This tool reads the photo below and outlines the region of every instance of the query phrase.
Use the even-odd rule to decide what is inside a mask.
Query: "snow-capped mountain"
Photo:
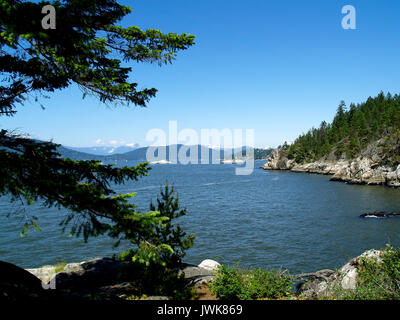
[[[72,150],[86,153],[96,155],[109,156],[107,155],[121,154],[129,152],[137,149],[140,147],[138,143],[133,145],[117,146],[105,146],[83,147],[70,147],[68,146],[67,148]]]

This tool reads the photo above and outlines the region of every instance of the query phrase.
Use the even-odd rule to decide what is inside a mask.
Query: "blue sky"
[[[134,65],[132,77],[142,88],[155,87],[160,91],[145,109],[136,107],[109,109],[92,98],[81,99],[82,95],[75,87],[56,93],[41,102],[47,107],[43,111],[38,104],[28,103],[19,108],[19,112],[12,118],[0,117],[0,127],[31,134],[35,138],[54,141],[69,146],[94,146],[97,142],[105,145],[135,143],[146,145],[146,133],[153,128],[168,130],[169,120],[177,120],[179,129],[191,128],[199,132],[203,129],[254,129],[256,146],[276,146],[286,141],[291,141],[313,126],[318,126],[322,120],[331,121],[341,100],[358,103],[378,94],[380,91],[398,93],[400,81],[400,43],[398,39],[400,32],[400,2],[395,0],[342,1],[334,0],[275,1],[259,0],[238,1],[214,0],[191,1],[183,0],[137,0],[121,2],[132,7],[133,12],[123,20],[123,26],[136,25],[142,28],[155,28],[165,32],[188,33],[196,35],[196,45],[188,50],[180,53],[177,60],[171,65],[160,67],[156,65]],[[353,5],[357,11],[357,30],[345,30],[340,26],[344,15],[340,12],[344,5]]]

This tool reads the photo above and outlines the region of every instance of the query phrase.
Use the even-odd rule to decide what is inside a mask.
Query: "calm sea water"
[[[327,268],[333,269],[341,266],[350,258],[358,255],[366,249],[383,247],[389,242],[393,245],[400,246],[400,218],[382,219],[360,219],[359,215],[366,212],[400,210],[400,190],[370,186],[359,186],[329,181],[329,177],[325,176],[286,172],[268,171],[258,169],[264,162],[256,162],[254,174],[247,176],[235,176],[235,165],[154,165],[149,176],[118,188],[121,192],[138,192],[134,202],[143,210],[148,210],[150,200],[155,200],[166,180],[175,186],[181,205],[187,208],[187,215],[178,220],[187,232],[197,234],[195,246],[189,250],[185,260],[197,264],[206,259],[214,259],[224,264],[273,268],[286,268],[293,273],[314,271]],[[96,257],[110,256],[123,250],[125,246],[113,249],[111,240],[105,237],[93,238],[87,243],[78,238],[69,238],[58,225],[65,212],[54,209],[43,208],[37,205],[27,207],[29,213],[40,217],[41,232],[31,231],[26,239],[20,237],[21,219],[12,214],[8,219],[6,214],[20,209],[17,203],[11,204],[4,198],[0,198],[0,260],[8,261],[23,267],[38,267],[63,261],[76,262]]]

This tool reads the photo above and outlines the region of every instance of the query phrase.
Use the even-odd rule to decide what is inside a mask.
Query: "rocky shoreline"
[[[109,258],[98,258],[92,260],[67,264],[61,272],[55,272],[55,266],[45,266],[41,268],[31,269],[25,269],[33,276],[42,283],[42,287],[49,289],[54,289],[64,297],[67,296],[71,299],[87,296],[88,294],[95,295],[97,299],[116,300],[123,300],[134,292],[134,285],[128,282],[119,282],[117,275],[126,263],[113,260]],[[378,264],[381,259],[381,251],[371,249],[351,260],[336,271],[326,269],[311,273],[300,274],[292,276],[293,280],[298,283],[295,287],[295,292],[296,296],[304,299],[329,299],[334,288],[339,288],[343,290],[355,290],[357,287],[357,279],[358,275],[357,266],[358,261],[362,258],[376,260]],[[206,259],[200,265],[183,264],[179,272],[184,274],[186,280],[188,285],[194,287],[200,287],[208,284],[215,280],[216,276],[215,273],[221,265],[218,262]],[[171,297],[163,296],[151,296],[147,297],[143,297],[139,300],[171,300]]]
[[[34,269],[23,269],[5,262],[0,262],[0,268],[3,273],[3,279],[0,275],[1,288],[14,294],[16,298],[54,299],[73,300],[91,297],[91,299],[116,301],[133,300],[129,298],[135,295],[135,285],[119,277],[126,263],[108,258],[98,258],[92,260],[75,263],[66,264],[61,271],[54,266],[46,266]],[[294,297],[305,299],[332,299],[336,290],[356,290],[358,275],[357,265],[361,259],[371,259],[377,263],[382,261],[381,255],[382,251],[371,249],[351,260],[336,271],[326,269],[311,273],[300,274],[291,276],[296,285],[294,289]],[[200,265],[183,264],[178,272],[184,274],[186,284],[197,289],[209,284],[216,279],[216,272],[221,265],[215,261],[206,259]],[[169,300],[173,298],[166,296],[137,297],[138,300]]]
[[[353,184],[378,185],[382,185],[396,188],[400,187],[400,164],[395,168],[382,164],[382,159],[371,151],[372,146],[357,158],[351,161],[343,159],[336,160],[332,158],[324,159],[311,163],[303,164],[296,163],[294,159],[288,159],[286,150],[281,149],[277,149],[272,152],[269,157],[266,164],[261,167],[266,170],[285,170],[295,172],[301,172],[328,175],[332,175],[331,181],[338,181]]]

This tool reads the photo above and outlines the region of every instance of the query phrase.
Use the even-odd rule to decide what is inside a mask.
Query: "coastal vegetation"
[[[289,159],[294,159],[298,164],[310,163],[318,160],[322,158],[332,157],[338,159],[343,158],[349,160],[356,158],[360,153],[364,149],[371,143],[383,139],[381,144],[382,148],[382,162],[394,167],[400,164],[400,95],[384,94],[382,91],[376,98],[369,97],[365,102],[358,104],[351,103],[348,108],[343,100],[340,104],[333,121],[330,123],[323,121],[319,128],[312,128],[306,133],[299,136],[291,146],[286,144],[281,148],[287,151],[287,155]]]
[[[222,300],[250,300],[273,299],[285,298],[291,295],[292,285],[292,278],[284,272],[271,270],[266,270],[259,268],[253,268],[245,269],[233,268],[223,265],[222,265],[216,274],[216,279],[212,282],[210,287],[212,292],[218,298]]]
[[[380,251],[369,250],[336,271],[326,270],[308,274],[293,275],[277,270],[250,269],[245,270],[235,267],[221,266],[216,275],[216,279],[210,286],[211,290],[219,299],[232,300],[261,300],[265,299],[298,300],[400,300],[400,249],[388,246]]]
[[[248,147],[240,152],[239,152],[234,155],[234,159],[244,159],[247,157],[246,150],[247,149],[247,153],[250,153],[248,152],[253,151],[254,152],[254,156],[253,159],[256,160],[266,160],[270,154],[273,150],[272,148],[263,149],[259,148],[252,148],[252,150]]]
[[[355,261],[358,273],[357,282],[357,287],[353,290],[344,290],[337,285],[332,287],[330,295],[333,299],[352,300],[400,300],[400,248],[394,248],[388,245],[385,249],[381,250],[378,257],[372,258],[361,257]]]

